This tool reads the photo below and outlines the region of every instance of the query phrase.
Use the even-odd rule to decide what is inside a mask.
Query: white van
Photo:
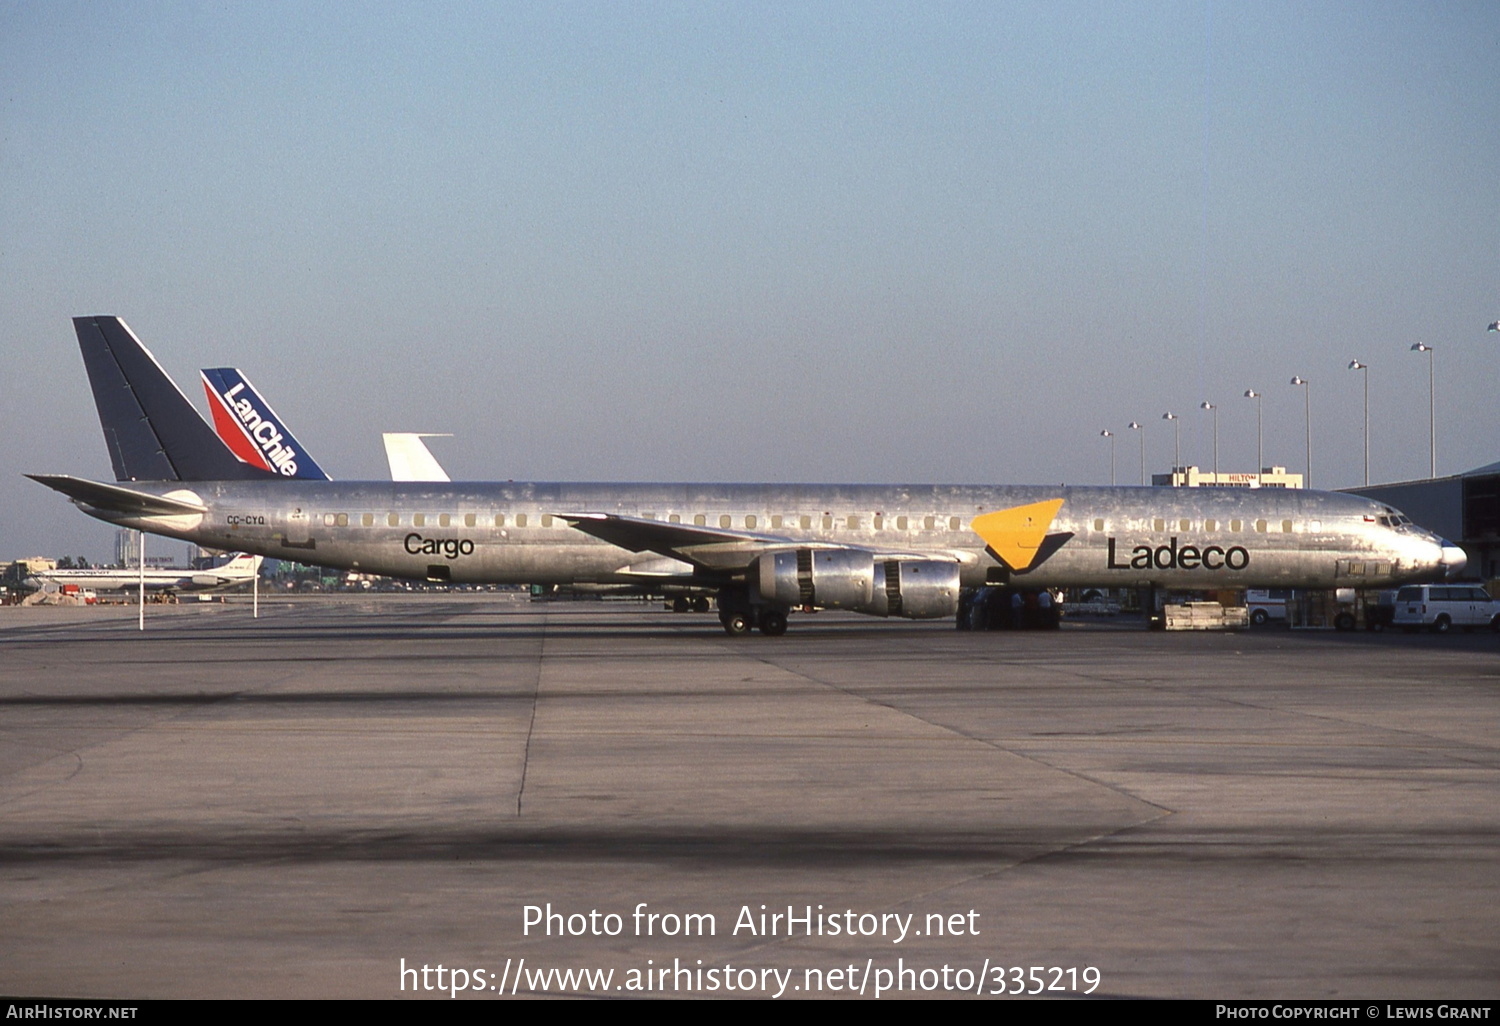
[[[1263,625],[1271,621],[1286,621],[1288,617],[1288,601],[1293,595],[1292,589],[1248,589],[1245,594],[1251,624]]]
[[[1392,623],[1410,632],[1424,626],[1436,633],[1445,633],[1456,626],[1466,630],[1486,626],[1500,633],[1500,601],[1495,600],[1481,587],[1474,585],[1410,585],[1398,589]]]

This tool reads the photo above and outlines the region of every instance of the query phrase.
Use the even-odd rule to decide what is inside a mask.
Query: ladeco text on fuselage
[[[1243,571],[1250,565],[1250,554],[1245,547],[1237,545],[1226,547],[1215,545],[1202,546],[1186,545],[1179,548],[1177,536],[1171,536],[1168,544],[1158,546],[1140,545],[1132,548],[1128,562],[1117,561],[1116,538],[1107,537],[1107,568],[1113,570],[1148,569],[1171,570],[1218,570]]]

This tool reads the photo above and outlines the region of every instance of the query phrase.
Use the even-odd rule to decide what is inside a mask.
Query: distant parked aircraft
[[[154,591],[183,592],[217,591],[252,582],[262,563],[262,556],[238,552],[230,554],[222,564],[208,569],[196,570],[147,568],[144,572],[145,588]],[[26,585],[41,590],[59,590],[68,585],[82,590],[117,591],[138,588],[143,578],[141,570],[128,569],[59,569],[37,572],[27,578]]]

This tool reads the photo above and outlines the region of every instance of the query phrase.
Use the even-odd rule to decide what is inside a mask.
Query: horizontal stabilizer
[[[203,514],[208,509],[202,504],[181,499],[158,496],[117,485],[95,482],[66,475],[48,475],[28,474],[26,476],[66,495],[76,501],[98,509],[112,511],[128,515],[149,516]]]

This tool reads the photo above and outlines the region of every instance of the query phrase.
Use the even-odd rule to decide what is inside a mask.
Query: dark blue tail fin
[[[275,476],[239,461],[214,433],[149,352],[118,316],[74,317],[74,323],[117,481],[194,481],[263,479]]]

